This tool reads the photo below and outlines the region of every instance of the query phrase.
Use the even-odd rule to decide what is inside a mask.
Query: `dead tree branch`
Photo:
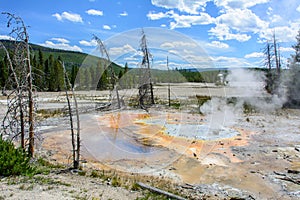
[[[3,12],[2,14],[6,15],[7,19],[7,27],[11,29],[10,36],[14,38],[15,44],[13,51],[13,57],[11,58],[8,52],[4,47],[2,43],[1,47],[5,50],[9,63],[10,76],[8,78],[8,82],[7,86],[10,86],[12,91],[8,97],[8,110],[2,124],[3,129],[5,134],[10,138],[17,138],[16,136],[21,136],[21,144],[22,148],[25,148],[25,135],[27,131],[28,137],[29,142],[28,149],[29,156],[33,156],[34,152],[34,106],[33,90],[32,77],[32,73],[30,59],[29,41],[29,37],[26,26],[21,18],[11,13]]]
[[[185,200],[185,198],[179,196],[163,190],[150,186],[140,182],[136,183],[141,187],[149,190],[156,193],[162,194],[170,198],[176,199],[179,200]]]

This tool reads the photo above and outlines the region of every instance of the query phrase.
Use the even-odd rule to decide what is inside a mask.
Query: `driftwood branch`
[[[161,194],[174,199],[181,200],[187,200],[184,198],[179,196],[163,190],[150,186],[140,182],[137,182],[137,184],[141,187],[149,190],[153,192]]]

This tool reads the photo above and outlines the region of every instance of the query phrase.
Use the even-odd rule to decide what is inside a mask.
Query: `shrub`
[[[34,168],[30,166],[30,158],[26,152],[21,148],[15,148],[14,144],[12,142],[3,140],[3,139],[0,135],[0,176],[22,175],[32,175],[34,171]]]

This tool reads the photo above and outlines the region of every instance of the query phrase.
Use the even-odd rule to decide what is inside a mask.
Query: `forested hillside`
[[[84,86],[91,82],[92,76],[98,69],[98,73],[105,74],[108,72],[103,73],[104,66],[107,66],[107,61],[104,59],[79,52],[61,50],[49,48],[33,44],[30,44],[31,56],[31,63],[33,71],[33,78],[34,84],[39,91],[61,91],[64,87],[64,77],[62,63],[63,62],[66,68],[71,84],[74,84],[78,72],[79,77],[83,80],[78,80]],[[0,88],[6,87],[8,90],[10,86],[5,84],[9,74],[7,57],[4,50],[0,48]],[[6,40],[0,40],[0,42],[4,45],[11,55],[13,55],[15,42]],[[124,69],[118,65],[111,63],[115,73],[118,74]],[[109,81],[105,80],[107,81],[102,81],[101,89],[106,89],[107,85],[104,84]],[[88,62],[84,62],[88,55],[89,57]],[[108,80],[108,74],[107,77],[102,77]],[[78,69],[82,66],[81,70]]]
[[[103,90],[110,89],[113,83],[110,83],[111,71],[106,69],[108,64],[106,59],[105,59],[79,52],[61,50],[49,48],[33,44],[30,44],[31,56],[31,63],[33,71],[33,82],[38,91],[60,91],[64,89],[64,76],[62,63],[64,63],[69,78],[72,85],[76,84],[76,89],[87,90],[92,89]],[[171,71],[152,69],[151,71],[153,84],[158,83],[171,82],[175,83],[186,82],[216,82],[219,74],[220,70],[212,70],[199,72],[194,70],[171,70]],[[139,83],[139,79],[140,69],[132,68],[125,63],[124,66],[120,66],[114,63],[111,63],[114,73],[119,79],[119,84],[121,88],[128,88],[137,87]],[[10,73],[8,69],[8,64],[7,57],[3,49],[0,49],[0,87],[3,88],[10,89],[11,85],[6,85],[6,81]],[[15,42],[7,40],[0,40],[0,41],[12,55],[14,51]],[[226,70],[221,70],[224,75],[227,73]]]

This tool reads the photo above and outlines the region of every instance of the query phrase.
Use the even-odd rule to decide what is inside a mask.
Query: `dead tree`
[[[140,43],[140,46],[143,56],[140,69],[139,80],[139,104],[142,109],[147,109],[147,106],[155,104],[154,99],[153,89],[153,85],[151,75],[150,63],[150,59],[152,59],[152,56],[149,51],[147,44],[146,36],[143,30],[142,31],[142,35]]]
[[[265,56],[265,60],[264,64],[267,69],[266,78],[266,89],[269,93],[274,94],[278,92],[279,85],[280,81],[281,62],[280,55],[279,46],[277,43],[275,33],[273,35],[273,41],[270,43],[269,41],[267,42],[263,52]]]
[[[273,43],[274,51],[275,61],[277,73],[278,76],[280,73],[280,56],[278,52],[279,52],[277,49],[277,45],[275,33],[274,31],[273,38]]]
[[[171,104],[170,89],[170,78],[168,81],[168,105],[170,108]],[[169,64],[168,57],[167,58],[167,68],[169,76],[170,76]]]
[[[13,51],[13,57],[11,58],[9,54],[4,45],[0,45],[4,48],[8,58],[9,64],[10,76],[8,79],[9,84],[5,85],[12,87],[7,98],[8,100],[8,109],[3,121],[2,125],[5,135],[12,139],[17,138],[20,136],[21,140],[21,147],[25,149],[25,134],[28,133],[28,152],[31,157],[34,153],[34,106],[33,88],[32,79],[32,69],[30,61],[29,38],[26,26],[21,18],[15,15],[10,13],[4,12],[8,20],[7,27],[12,29],[9,35],[14,38],[15,44]]]
[[[63,68],[64,72],[64,80],[65,92],[68,105],[69,116],[70,124],[71,137],[72,149],[73,167],[74,169],[78,169],[79,168],[80,160],[80,123],[78,107],[76,96],[74,92],[74,90],[71,83],[70,83],[68,75],[66,71],[64,63],[62,63]],[[73,119],[73,111],[70,100],[68,91],[70,88],[72,95],[72,96],[74,99],[75,108],[77,125],[77,131],[76,129],[77,134],[75,134],[75,131]]]
[[[99,50],[101,54],[101,57],[105,56],[107,60],[107,67],[105,64],[105,70],[108,66],[110,74],[110,85],[112,86],[110,90],[111,90],[111,105],[113,105],[113,93],[115,92],[117,100],[117,108],[120,109],[121,107],[119,94],[118,89],[118,78],[115,74],[114,70],[112,66],[112,63],[109,56],[108,52],[105,47],[105,46],[101,40],[101,39],[94,35],[93,38],[97,42]]]

